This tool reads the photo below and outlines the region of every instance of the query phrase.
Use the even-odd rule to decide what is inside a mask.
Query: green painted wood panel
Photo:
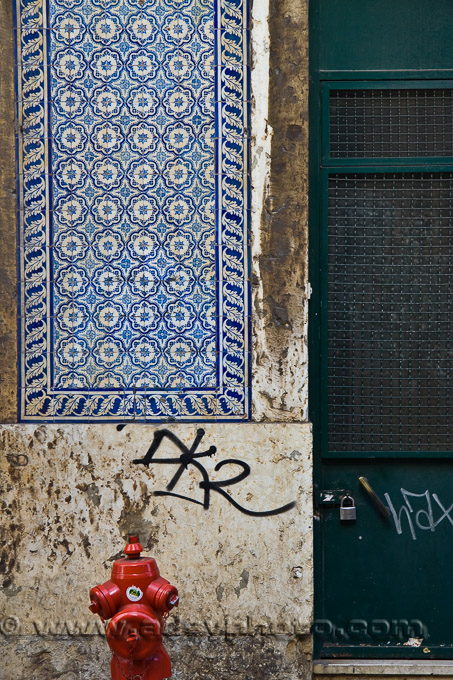
[[[451,621],[453,594],[453,580],[450,573],[453,560],[453,471],[450,461],[388,461],[364,460],[324,465],[322,477],[323,489],[350,491],[357,505],[357,521],[340,522],[338,505],[321,505],[316,512],[323,524],[321,541],[323,558],[322,597],[318,602],[315,640],[319,656],[341,658],[379,657],[420,658],[453,658],[453,639]],[[381,516],[369,496],[362,489],[358,480],[361,475],[365,476],[391,513],[388,521]]]
[[[391,70],[446,69],[453,68],[453,52],[451,45],[453,21],[451,0],[324,0],[318,3],[319,11],[320,43],[319,70]]]

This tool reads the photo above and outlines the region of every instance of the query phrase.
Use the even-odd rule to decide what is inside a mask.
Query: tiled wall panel
[[[248,200],[248,51],[247,0],[48,0],[16,0],[17,60],[20,269],[20,415],[26,420],[211,420],[248,419],[249,412]]]

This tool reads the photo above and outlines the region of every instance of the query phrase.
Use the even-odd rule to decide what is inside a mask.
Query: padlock
[[[350,521],[356,520],[356,508],[354,499],[348,494],[342,498],[340,505],[340,520]],[[348,503],[348,505],[344,504]]]

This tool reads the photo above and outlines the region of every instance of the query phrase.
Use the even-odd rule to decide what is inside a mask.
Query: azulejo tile
[[[211,420],[248,419],[250,406],[249,381],[248,225],[249,199],[246,134],[248,127],[248,0],[48,0],[45,12],[43,0],[16,0],[18,113],[24,130],[18,144],[18,172],[22,179],[19,211],[21,239],[21,364],[20,407],[22,420]]]

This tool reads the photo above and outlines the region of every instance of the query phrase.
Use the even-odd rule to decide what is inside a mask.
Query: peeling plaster
[[[307,324],[308,320],[307,298],[308,218],[308,50],[307,39],[308,3],[304,0],[273,0],[272,6],[265,0],[258,0],[253,4],[252,55],[251,85],[252,89],[252,324],[253,331],[252,351],[252,416],[255,421],[297,422],[307,420],[308,384]]]
[[[241,593],[241,590],[247,588],[249,581],[249,571],[244,569],[241,574],[240,581],[238,587],[235,587],[234,590],[237,596],[239,597]]]

